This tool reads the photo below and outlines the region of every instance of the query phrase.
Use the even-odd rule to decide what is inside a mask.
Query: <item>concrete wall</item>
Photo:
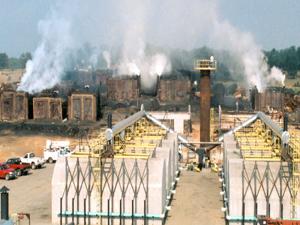
[[[225,184],[228,201],[228,216],[231,218],[242,218],[243,196],[244,193],[245,211],[245,217],[254,217],[255,203],[255,199],[256,197],[257,209],[257,215],[267,215],[267,200],[269,197],[270,211],[270,218],[280,218],[280,192],[283,197],[282,203],[283,205],[283,218],[291,218],[290,197],[290,184],[289,179],[291,179],[288,170],[288,165],[286,162],[266,161],[246,161],[240,157],[240,151],[237,147],[236,142],[233,135],[225,135],[224,140],[224,162]],[[238,222],[230,223],[231,224],[242,224]],[[298,208],[297,212],[299,216],[300,211]]]
[[[146,166],[147,161],[143,160],[125,159],[115,159],[113,164],[114,172],[111,171],[104,175],[103,182],[102,212],[107,215],[108,211],[119,216],[120,210],[120,199],[122,206],[122,214],[131,215],[132,209],[132,200],[134,200],[135,214],[144,215],[144,200],[146,200],[148,194],[148,199],[147,203],[148,213],[152,215],[161,216],[165,209],[167,196],[166,191],[166,159],[154,158],[148,161],[149,173],[146,177]],[[75,197],[75,211],[83,212],[83,204],[84,198],[88,198],[86,185],[81,185],[83,177],[87,180],[88,176],[80,176],[78,178],[75,167],[77,159],[71,158],[67,161],[71,172],[75,171],[74,181],[72,183],[70,174],[67,179],[65,175],[65,163],[63,159],[59,159],[56,163],[53,175],[52,184],[52,220],[53,224],[59,224],[60,199],[63,195],[63,212],[66,208],[66,197],[68,198],[68,212],[72,211],[72,198]],[[101,211],[99,202],[100,196],[96,188],[95,178],[91,177],[91,185],[95,185],[91,193],[91,199],[89,211],[93,213]],[[84,174],[88,167],[88,160],[82,158],[78,161]],[[77,199],[76,188],[80,186],[81,188],[79,196],[79,208],[77,209]],[[150,224],[162,224],[162,220],[155,220]],[[66,179],[68,180],[68,197],[64,190],[66,189]],[[108,224],[107,218],[103,217],[102,224]],[[131,218],[124,220],[126,224],[131,224]],[[93,218],[91,224],[97,224],[97,219]],[[137,224],[144,224],[143,220],[138,220]],[[115,218],[114,220],[118,225],[119,218]],[[135,167],[137,163],[138,167],[138,173]],[[120,174],[124,172],[129,174],[125,175]],[[84,220],[81,217],[79,223]],[[77,185],[77,178],[79,181],[79,185]],[[72,221],[69,217],[68,222]],[[110,207],[108,208],[108,199]],[[124,169],[126,166],[126,171]],[[112,195],[112,190],[114,190]]]

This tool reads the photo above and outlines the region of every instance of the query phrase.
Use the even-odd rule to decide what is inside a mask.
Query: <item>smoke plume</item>
[[[277,84],[284,86],[285,86],[285,79],[286,77],[280,69],[274,66],[273,66],[270,71],[268,78],[267,76],[268,82],[269,83],[273,85],[279,85]]]
[[[276,80],[281,82],[283,75],[278,68],[269,68],[261,48],[250,33],[240,31],[226,19],[222,17],[218,0],[189,0],[188,2],[180,0],[143,0],[126,0],[122,1],[116,0],[88,0],[84,1],[76,0],[67,0],[63,1],[53,0],[54,9],[47,18],[39,23],[41,42],[34,53],[32,61],[28,62],[25,73],[22,79],[19,89],[31,92],[37,92],[51,87],[60,81],[69,62],[69,54],[79,47],[81,43],[87,42],[98,49],[98,53],[94,52],[90,59],[91,63],[97,63],[96,59],[104,58],[107,68],[117,69],[118,75],[141,75],[142,87],[149,90],[154,86],[158,76],[171,71],[170,56],[170,48],[190,50],[205,45],[216,49],[229,50],[235,57],[244,77],[244,83],[246,87],[256,85],[259,91],[263,90],[269,82]],[[237,64],[228,69],[234,73]],[[117,52],[110,52],[105,49],[113,49]],[[149,50],[148,45],[157,46]]]
[[[72,38],[70,34],[70,22],[62,18],[57,18],[55,12],[53,12],[50,18],[39,23],[39,30],[42,36],[42,40],[40,44],[33,54],[33,59],[28,61],[26,65],[26,71],[21,80],[21,83],[18,90],[26,91],[30,93],[34,93],[39,92],[47,88],[50,88],[57,84],[61,79],[65,68],[67,63],[67,57],[70,52],[72,45]]]
[[[108,51],[104,51],[103,50],[102,55],[106,63],[107,70],[108,69],[112,68],[111,67],[111,56],[109,52]]]

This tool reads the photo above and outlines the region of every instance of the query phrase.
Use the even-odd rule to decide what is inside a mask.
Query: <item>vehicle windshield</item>
[[[7,162],[7,164],[20,164],[21,162],[21,160],[17,158],[13,159],[9,159]]]
[[[4,164],[0,166],[0,170],[4,170],[10,168],[6,165]]]
[[[63,149],[65,150],[61,150],[60,153],[62,155],[69,154],[70,152],[70,150],[68,149]]]

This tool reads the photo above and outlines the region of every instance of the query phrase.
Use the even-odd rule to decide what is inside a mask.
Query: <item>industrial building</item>
[[[77,151],[68,159],[61,159],[56,163],[52,180],[52,223],[57,224],[79,223],[86,224],[164,224],[175,187],[179,173],[178,158],[178,134],[164,125],[142,109],[125,120],[121,121],[105,131],[105,137],[102,132],[98,137],[90,141],[90,149],[86,151]]]
[[[297,219],[300,212],[299,203],[300,198],[298,194],[299,188],[299,150],[300,144],[298,139],[292,132],[288,132],[287,125],[287,118],[285,118],[285,123],[283,129],[262,112],[258,112],[224,135],[220,140],[224,140],[224,152],[223,169],[221,175],[222,189],[221,193],[224,201],[224,206],[225,218],[228,224],[251,224],[259,222],[261,216],[268,218],[283,220],[293,220]]]

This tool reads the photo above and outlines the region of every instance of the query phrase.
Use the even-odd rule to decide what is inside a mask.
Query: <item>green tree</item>
[[[19,58],[20,62],[20,64],[21,68],[25,68],[26,66],[27,61],[32,59],[32,57],[31,53],[27,52],[23,53],[22,53]]]
[[[20,64],[20,62],[19,58],[18,58],[13,57],[9,58],[9,66],[7,66],[11,69],[17,69],[22,68]]]
[[[267,56],[268,63],[271,67],[274,66],[278,67],[283,70],[287,71],[288,75],[293,78],[300,69],[300,47],[296,48],[295,46],[291,46],[291,47],[284,49],[279,50],[273,49],[270,51],[265,52],[266,58]]]
[[[0,53],[0,69],[3,69],[8,68],[9,64],[9,61],[8,57],[6,53]]]

